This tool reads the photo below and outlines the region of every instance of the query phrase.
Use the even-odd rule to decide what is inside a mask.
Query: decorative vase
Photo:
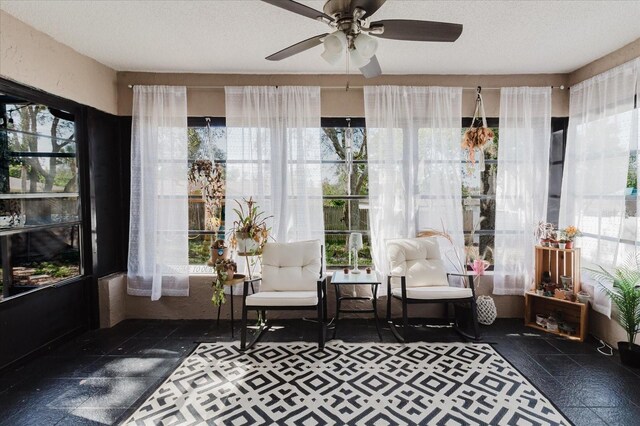
[[[573,249],[573,241],[567,241],[565,247],[567,249]]]
[[[495,303],[493,299],[490,296],[482,295],[477,297],[476,301],[477,305],[478,321],[480,324],[487,325],[491,325],[495,320],[497,316],[497,311]]]

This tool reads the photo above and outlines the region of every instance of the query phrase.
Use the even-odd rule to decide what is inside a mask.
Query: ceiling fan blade
[[[307,6],[299,3],[292,0],[261,0],[264,2],[272,5],[306,17],[316,20],[318,20],[318,18],[322,18],[329,21],[333,21],[334,19],[324,13]]]
[[[321,40],[328,35],[327,33],[312,37],[292,45],[273,54],[265,58],[268,60],[274,61],[278,61],[289,57],[319,45],[322,44]]]
[[[369,63],[364,66],[359,68],[362,74],[366,78],[371,78],[376,77],[382,74],[381,68],[376,56],[374,55],[371,59]]]
[[[429,21],[405,20],[383,20],[371,23],[371,27],[383,26],[385,31],[381,34],[371,34],[383,38],[400,40],[417,41],[452,42],[457,40],[462,32],[463,25],[459,24],[448,23]]]
[[[351,11],[355,10],[356,7],[366,11],[365,17],[369,18],[372,15],[387,1],[385,0],[351,0]]]

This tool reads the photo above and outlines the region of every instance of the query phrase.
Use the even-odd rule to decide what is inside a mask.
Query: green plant
[[[78,272],[74,268],[66,265],[60,265],[50,262],[44,262],[37,265],[34,274],[37,275],[48,275],[52,277],[59,278],[63,278],[74,275]]]
[[[228,259],[220,259],[215,263],[216,277],[212,284],[213,292],[211,301],[214,305],[218,306],[226,301],[224,290],[224,283],[231,278],[237,269],[236,263],[232,260]]]
[[[267,220],[273,216],[265,216],[265,212],[260,210],[256,202],[251,199],[251,197],[248,200],[244,198],[242,203],[237,200],[238,208],[233,208],[236,214],[238,219],[233,223],[231,239],[231,247],[235,248],[240,234],[240,238],[251,238],[259,244],[259,250],[260,252],[268,238],[270,229],[267,225]]]
[[[599,282],[601,286],[617,308],[619,316],[619,323],[625,329],[629,343],[633,344],[636,336],[640,331],[640,252],[633,256],[631,256],[612,274],[600,266],[598,270],[592,269],[588,269]],[[613,289],[603,285],[601,281],[608,281],[613,283]]]

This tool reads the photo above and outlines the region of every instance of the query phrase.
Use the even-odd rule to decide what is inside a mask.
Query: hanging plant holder
[[[477,93],[474,114],[469,128],[465,132],[462,139],[462,148],[468,151],[468,157],[470,164],[469,170],[473,170],[476,163],[476,151],[478,151],[479,158],[477,163],[482,173],[485,169],[485,164],[484,159],[485,155],[484,151],[486,146],[493,142],[494,134],[492,130],[487,125],[486,116],[483,101],[481,95],[481,87],[477,87]],[[481,120],[481,126],[476,126],[476,120]]]

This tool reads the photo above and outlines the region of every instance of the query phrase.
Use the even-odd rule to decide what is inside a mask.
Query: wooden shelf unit
[[[580,291],[580,285],[581,281],[580,274],[580,248],[570,249],[562,249],[549,247],[535,246],[535,279],[533,291],[535,292],[535,286],[542,281],[542,272],[549,271],[551,275],[551,281],[560,284],[560,276],[568,276],[572,277],[575,295]]]
[[[533,286],[525,295],[525,325],[535,329],[576,340],[582,341],[586,338],[588,326],[588,304],[539,295],[535,291],[536,287],[542,280],[542,274],[546,271],[550,272],[552,282],[560,284],[560,276],[568,276],[572,278],[574,295],[581,290],[580,269],[580,249],[562,249],[549,247],[535,246],[535,273]],[[576,333],[570,335],[561,331],[551,331],[536,324],[536,318],[538,314],[548,317],[552,315],[558,319],[575,327]]]

